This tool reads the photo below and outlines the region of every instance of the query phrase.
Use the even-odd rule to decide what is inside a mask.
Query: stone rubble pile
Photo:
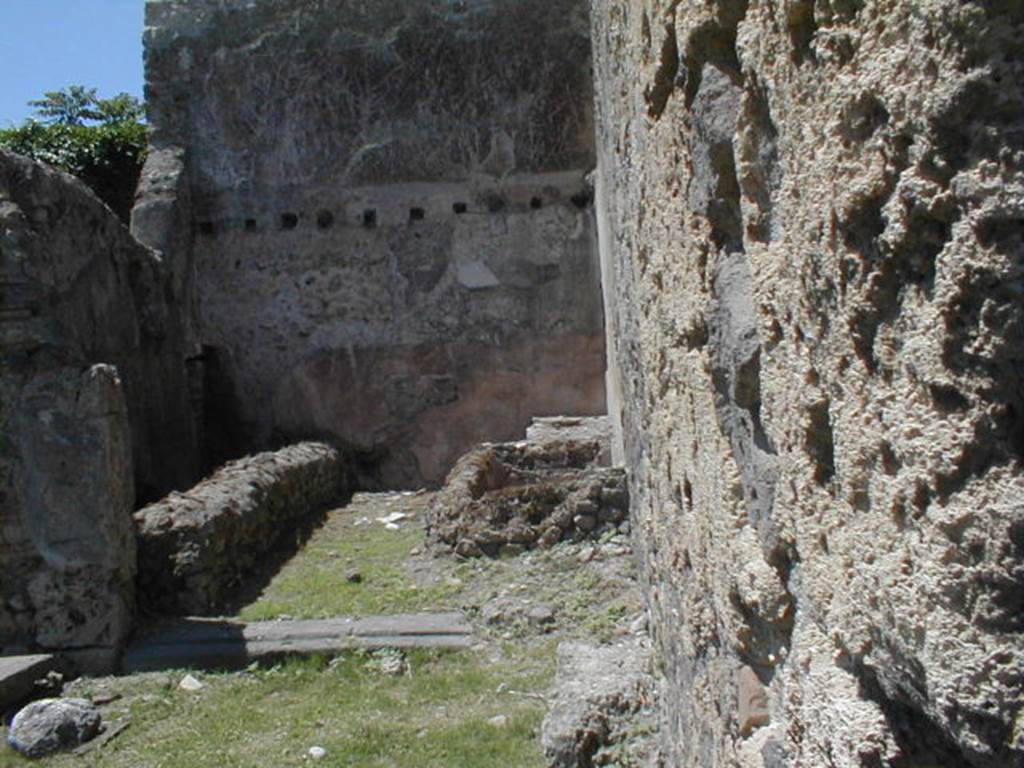
[[[544,431],[542,441],[486,444],[464,455],[450,472],[445,487],[438,493],[428,519],[428,537],[465,557],[516,554],[536,546],[548,548],[562,541],[598,537],[614,531],[628,532],[629,499],[624,469],[600,465],[607,460],[607,440],[601,435],[563,437],[560,432]]]

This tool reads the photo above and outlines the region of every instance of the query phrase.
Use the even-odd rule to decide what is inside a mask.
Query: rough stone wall
[[[302,443],[274,452],[255,455],[228,464],[185,493],[175,493],[134,513],[139,556],[139,588],[141,601],[149,607],[165,611],[201,614],[222,609],[228,600],[267,563],[277,545],[294,539],[302,525],[350,490],[349,464],[335,448],[321,443]]]
[[[603,0],[592,4],[594,35],[602,246],[618,401],[653,625],[668,677],[666,737],[676,765],[768,766],[1024,765],[1024,386],[1024,127],[1021,47],[1024,17],[1017,3],[760,0]]]
[[[134,603],[135,548],[129,519],[136,497],[192,481],[194,445],[191,434],[181,332],[167,274],[155,254],[134,241],[115,215],[78,181],[26,159],[0,151],[0,569],[0,645],[70,648],[117,645],[128,631]]]
[[[391,0],[364,4],[327,0],[193,1],[151,0],[147,4],[147,95],[154,146],[185,157],[190,237],[174,249],[197,268],[200,330],[206,368],[208,426],[216,455],[304,436],[327,435],[381,463],[380,481],[398,487],[439,481],[458,455],[481,440],[515,438],[536,414],[604,411],[602,318],[591,194],[584,175],[594,166],[588,23],[583,0]]]

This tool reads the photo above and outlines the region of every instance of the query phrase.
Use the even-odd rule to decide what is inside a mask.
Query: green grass
[[[518,620],[497,626],[476,625],[479,646],[459,652],[421,651],[408,654],[409,673],[395,678],[381,672],[380,656],[355,651],[330,662],[324,658],[293,659],[272,668],[220,674],[195,673],[207,686],[194,694],[177,688],[184,671],[78,681],[69,695],[120,694],[123,698],[103,708],[107,723],[128,719],[130,726],[108,743],[80,756],[62,755],[31,762],[0,746],[0,768],[95,766],[99,768],[159,768],[317,766],[396,768],[530,768],[544,765],[537,732],[547,707],[542,699],[554,676],[556,643],[565,637],[609,638],[622,618],[638,611],[638,597],[605,572],[580,563],[575,550],[560,548],[523,558],[461,561],[410,554],[424,546],[422,516],[430,496],[358,495],[346,509],[334,511],[255,601],[240,611],[242,619],[305,618],[447,610],[464,606],[480,607],[496,597],[512,595],[550,604],[559,620],[557,636]],[[376,519],[396,510],[409,513],[398,530],[387,529]],[[328,756],[314,763],[307,755],[311,745],[326,748]],[[346,573],[354,568],[362,574],[361,583],[348,583]],[[502,727],[488,721],[499,714],[508,719]]]
[[[324,524],[305,545],[302,554],[285,565],[263,592],[259,599],[240,611],[240,618],[251,621],[275,618],[284,615],[296,618],[326,618],[335,616],[443,610],[457,605],[458,586],[445,583],[425,586],[415,584],[400,566],[413,549],[423,543],[422,527],[414,522],[403,522],[400,530],[388,530],[375,520],[358,525],[357,515],[340,511],[332,513]],[[348,583],[345,573],[356,568],[362,575],[361,583]]]
[[[41,761],[25,761],[10,750],[0,751],[0,766],[46,765],[61,768],[85,764],[113,768],[170,768],[308,765],[307,750],[315,744],[328,750],[318,765],[351,767],[420,766],[483,768],[543,766],[536,733],[545,710],[542,703],[532,698],[496,692],[502,682],[513,691],[543,691],[553,671],[553,647],[524,655],[519,650],[495,663],[478,652],[415,652],[408,655],[409,674],[392,678],[379,672],[369,654],[348,654],[330,663],[321,658],[292,660],[274,668],[241,674],[201,674],[206,688],[197,693],[182,692],[175,684],[181,673],[133,684],[124,678],[131,726],[107,745],[83,758],[66,754]],[[488,720],[500,714],[508,719],[504,726],[493,725]]]

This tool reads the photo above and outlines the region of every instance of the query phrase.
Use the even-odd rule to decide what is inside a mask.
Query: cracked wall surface
[[[129,633],[134,609],[135,546],[130,517],[134,504],[195,480],[197,447],[186,362],[191,347],[172,274],[156,253],[135,241],[117,217],[83,184],[42,164],[0,151],[0,564],[0,650],[17,653],[28,648],[96,650],[102,667],[105,652],[113,653]]]
[[[153,241],[171,243],[180,263],[195,262],[199,333],[204,349],[206,431],[213,463],[248,450],[306,437],[329,439],[360,455],[374,481],[396,488],[439,482],[455,459],[476,442],[517,438],[535,414],[604,412],[604,334],[589,173],[594,163],[589,28],[584,0],[428,0],[349,3],[338,0],[148,1],[146,38],[147,98],[155,157],[183,157],[177,214],[162,206],[145,222]],[[152,194],[146,193],[136,211],[153,207]]]
[[[610,341],[612,415],[619,417],[654,629],[668,679],[665,737],[676,765],[767,766],[1010,766],[1024,764],[1024,214],[1023,13],[1015,3],[759,0],[610,0],[592,3],[598,142],[598,213]]]

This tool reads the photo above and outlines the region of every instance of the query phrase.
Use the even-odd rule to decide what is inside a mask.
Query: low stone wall
[[[607,456],[607,441],[599,439],[554,439],[542,442],[486,444],[464,455],[449,473],[445,487],[438,493],[428,521],[428,537],[464,556],[497,555],[510,551],[517,552],[537,546],[549,547],[561,541],[588,538],[628,524],[629,500],[624,469],[601,466]]]
[[[347,464],[337,450],[323,443],[300,443],[275,452],[263,453],[231,462],[186,493],[175,493],[135,513],[139,558],[138,590],[144,605],[164,611],[203,614],[223,606],[246,576],[256,573],[271,551],[295,534],[296,526],[338,499],[347,490]]]

